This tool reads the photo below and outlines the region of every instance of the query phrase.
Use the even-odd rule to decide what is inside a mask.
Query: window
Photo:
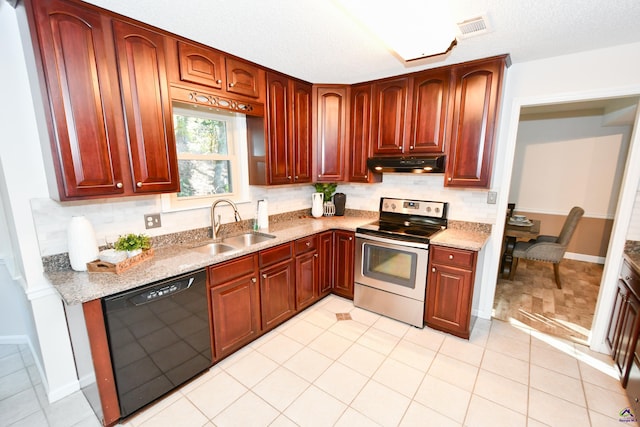
[[[219,197],[223,197],[238,200],[246,194],[247,181],[246,162],[246,129],[245,116],[240,114],[174,104],[173,114],[181,192],[163,198],[163,206],[169,210],[207,206]]]

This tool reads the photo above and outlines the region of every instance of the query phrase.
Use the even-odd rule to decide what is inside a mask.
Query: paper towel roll
[[[268,212],[268,204],[267,200],[259,200],[258,203],[257,215],[258,229],[260,231],[268,231],[269,227]]]

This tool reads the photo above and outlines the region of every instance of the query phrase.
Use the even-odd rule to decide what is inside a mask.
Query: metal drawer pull
[[[266,279],[267,278],[267,274],[262,274],[262,278]]]
[[[254,284],[255,283],[257,282],[257,279],[254,277],[252,277],[251,280]]]
[[[436,268],[434,267],[432,267],[432,272],[436,273],[434,272],[436,272]]]
[[[451,260],[455,257],[451,254],[449,256],[450,261]]]

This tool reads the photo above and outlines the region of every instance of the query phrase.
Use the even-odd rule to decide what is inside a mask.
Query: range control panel
[[[440,218],[446,218],[447,203],[443,202],[416,200],[401,199],[391,198],[382,198],[381,201],[380,212],[424,216]]]

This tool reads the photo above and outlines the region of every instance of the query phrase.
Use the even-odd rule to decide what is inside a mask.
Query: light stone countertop
[[[78,272],[70,270],[44,273],[46,277],[56,289],[68,305],[75,305],[121,292],[183,274],[284,243],[331,229],[339,229],[353,231],[359,226],[371,222],[372,218],[354,217],[334,217],[308,218],[277,224],[267,232],[276,238],[252,245],[245,248],[213,256],[193,250],[194,243],[154,248],[154,257],[120,274],[97,272]],[[485,233],[452,229],[447,229],[433,238],[432,243],[440,245],[478,251],[482,248],[488,237]]]
[[[640,253],[625,253],[624,256],[626,257],[629,262],[631,266],[636,272],[636,273],[640,275]]]

